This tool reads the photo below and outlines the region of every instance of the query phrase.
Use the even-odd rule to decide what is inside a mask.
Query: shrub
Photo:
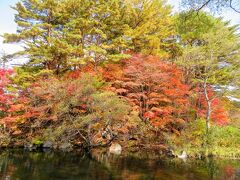
[[[31,127],[29,131],[29,137],[40,137],[42,133],[43,140],[53,140],[57,142],[66,142],[70,141],[76,144],[83,145],[86,147],[92,147],[109,143],[117,136],[119,132],[128,134],[133,127],[129,120],[135,116],[131,114],[131,109],[127,102],[123,99],[120,99],[115,93],[105,90],[106,83],[99,77],[95,75],[82,73],[79,77],[67,79],[65,78],[60,79],[51,77],[52,78],[45,79],[35,85],[31,91],[31,100],[27,108],[26,112],[30,113],[28,120],[25,126]]]
[[[206,127],[205,120],[201,119],[193,121],[186,125],[180,136],[172,135],[167,135],[168,142],[170,146],[177,150],[187,150],[191,154],[195,155],[201,153],[213,154],[219,156],[229,156],[240,155],[238,150],[240,146],[240,133],[239,128],[232,126],[224,126],[212,125],[210,129],[209,134],[206,134]]]

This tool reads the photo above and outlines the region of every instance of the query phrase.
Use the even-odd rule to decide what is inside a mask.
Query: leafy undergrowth
[[[170,135],[166,135],[169,144],[174,150],[176,154],[180,154],[182,151],[186,151],[190,157],[195,157],[199,158],[208,156],[227,157],[236,158],[240,158],[240,129],[234,126],[222,126],[212,125],[210,129],[209,134],[206,134],[205,127],[205,121],[202,119],[198,119],[186,125],[180,136]]]

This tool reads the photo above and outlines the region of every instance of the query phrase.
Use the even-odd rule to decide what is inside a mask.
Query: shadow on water
[[[144,155],[138,156],[134,156],[130,155],[126,156],[116,156],[105,154],[96,153],[91,156],[77,152],[32,152],[20,150],[8,150],[0,152],[0,179],[38,180],[53,179],[107,179],[128,179],[132,180],[136,179],[168,179],[177,180],[192,179],[196,180],[217,179],[240,179],[240,161],[238,160],[213,159],[199,160],[188,160],[185,162],[180,159],[152,159]]]

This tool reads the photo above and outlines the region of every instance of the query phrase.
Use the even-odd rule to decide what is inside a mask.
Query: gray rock
[[[187,158],[187,154],[184,150],[181,155],[178,155],[178,158],[182,159],[186,159]]]
[[[43,144],[43,148],[52,148],[53,147],[53,143],[50,141],[45,141]]]
[[[29,151],[34,150],[37,148],[34,144],[28,143],[26,144],[24,144],[24,149],[31,150]]]
[[[120,144],[116,143],[112,143],[112,144],[109,148],[109,152],[113,154],[120,155],[122,151],[122,148]]]

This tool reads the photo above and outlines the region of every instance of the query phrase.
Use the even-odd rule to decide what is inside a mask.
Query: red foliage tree
[[[7,111],[8,105],[12,103],[12,97],[13,99],[12,95],[7,92],[7,87],[10,82],[9,78],[7,77],[10,76],[12,74],[12,70],[0,69],[0,111],[3,117],[3,114]]]
[[[12,82],[9,77],[13,75],[13,70],[9,69],[0,69],[0,115],[1,119],[0,124],[4,126],[5,130],[8,130],[10,133],[15,134],[19,134],[20,130],[18,129],[17,124],[25,122],[26,116],[25,118],[26,109],[26,105],[28,102],[28,98],[26,97],[16,89],[13,91],[9,90],[8,87],[11,87],[13,90],[15,86],[12,83]]]
[[[227,111],[226,111],[222,102],[220,98],[215,97],[214,98],[215,94],[211,87],[208,87],[209,97],[211,100],[212,98],[211,106],[212,104],[211,116],[210,118],[212,121],[214,123],[221,126],[226,125],[230,122],[229,116]],[[200,93],[198,98],[197,101],[198,102],[196,107],[198,116],[202,118],[205,118],[206,116],[207,107],[207,103],[206,101],[203,93]]]
[[[190,94],[189,87],[183,83],[183,73],[173,64],[162,61],[155,57],[150,56],[146,57],[139,55],[135,55],[130,59],[124,60],[121,65],[112,64],[106,66],[103,76],[109,81],[113,83],[110,89],[128,100],[134,110],[137,110],[141,119],[145,122],[149,120],[155,126],[163,128],[170,124],[178,125],[184,123],[187,118],[186,114],[190,107],[189,96]]]

